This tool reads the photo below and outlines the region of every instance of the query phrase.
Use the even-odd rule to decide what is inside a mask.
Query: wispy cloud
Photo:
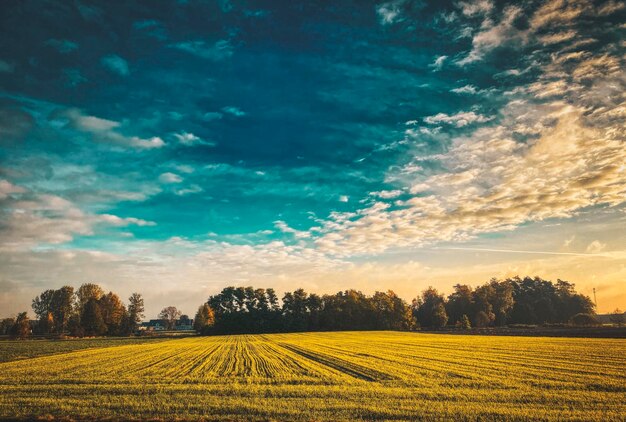
[[[209,43],[203,40],[195,40],[191,41],[185,41],[169,45],[172,47],[199,57],[205,59],[213,61],[221,61],[229,58],[233,55],[234,49],[230,42],[227,40],[219,40],[213,43]]]
[[[126,60],[119,56],[114,54],[112,55],[108,55],[101,58],[102,65],[112,72],[117,74],[121,76],[128,76],[130,72],[128,64]]]

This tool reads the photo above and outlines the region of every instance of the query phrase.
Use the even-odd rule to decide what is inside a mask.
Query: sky
[[[368,294],[391,289],[409,301],[430,285],[449,295],[455,283],[481,284],[493,277],[532,276],[574,282],[578,291],[591,296],[595,287],[599,313],[626,308],[626,72],[626,6],[619,1],[386,1],[212,1],[112,2],[7,0],[0,7],[0,317],[30,309],[31,299],[45,289],[94,282],[126,298],[134,291],[144,294],[147,318],[170,304],[191,315],[207,297],[230,285],[332,293],[354,287]]]

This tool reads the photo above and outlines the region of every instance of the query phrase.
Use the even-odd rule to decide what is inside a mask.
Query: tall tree
[[[11,330],[12,336],[16,338],[23,339],[27,338],[31,334],[31,330],[30,321],[28,317],[27,312],[22,312],[17,315],[15,322]]]
[[[60,334],[66,331],[69,320],[72,315],[74,308],[74,288],[71,286],[64,286],[54,292],[51,299],[51,311],[54,318],[55,331]]]
[[[144,317],[144,300],[141,294],[137,293],[132,293],[129,298],[128,313],[128,322],[129,320],[128,332],[131,333],[135,331],[138,328],[139,324]]]
[[[118,335],[122,334],[123,328],[123,322],[127,311],[119,296],[112,292],[110,292],[99,299],[98,303],[99,303],[102,316],[104,322],[107,327],[107,334],[112,335]]]
[[[38,332],[42,334],[51,334],[54,330],[54,320],[52,299],[55,293],[55,290],[49,289],[43,292],[32,300],[32,308],[38,320]]]
[[[453,293],[448,296],[448,300],[446,304],[446,311],[449,316],[450,321],[453,323],[462,322],[463,316],[471,315],[473,310],[473,289],[467,285],[456,284],[453,288],[454,289]]]
[[[84,306],[90,299],[99,300],[105,295],[104,291],[99,285],[92,283],[83,283],[79,288],[76,293],[77,299],[77,305],[79,309],[81,313]]]
[[[421,296],[414,300],[414,315],[422,327],[433,327],[438,328],[443,327],[446,325],[448,318],[445,308],[445,299],[437,290],[431,287],[423,291]]]
[[[105,334],[107,330],[107,327],[104,321],[99,301],[92,298],[88,300],[84,306],[81,315],[81,324],[85,334],[89,336],[99,336]]]
[[[172,306],[167,307],[162,309],[162,310],[159,314],[159,318],[165,321],[168,330],[171,330],[175,328],[176,321],[179,319],[182,314],[176,307]]]
[[[213,311],[207,303],[205,303],[199,307],[194,319],[194,330],[201,334],[208,334],[210,330],[213,326],[215,322],[215,316]]]

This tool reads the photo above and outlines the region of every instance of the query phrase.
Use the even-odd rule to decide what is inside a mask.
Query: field
[[[626,340],[474,336],[381,332],[350,332],[199,337],[92,348],[16,361],[0,363],[0,418],[56,417],[126,419],[326,420],[382,419],[387,420],[444,419],[465,420],[519,420],[537,418],[545,420],[624,420],[626,416]],[[37,342],[44,349],[46,342]]]
[[[26,359],[35,357],[69,352],[82,349],[97,348],[135,344],[141,344],[147,341],[157,342],[163,339],[154,337],[156,338],[99,338],[83,339],[61,340],[12,341],[0,341],[0,363],[20,359]]]

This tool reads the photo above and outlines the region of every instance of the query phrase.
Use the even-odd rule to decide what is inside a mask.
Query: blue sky
[[[225,1],[123,4],[114,2],[9,2],[0,9],[0,235],[0,306],[12,313],[28,307],[32,296],[44,288],[93,281],[126,295],[135,290],[145,293],[150,314],[171,303],[190,313],[207,296],[229,284],[274,286],[283,291],[301,287],[322,293],[353,287],[369,292],[392,288],[408,300],[430,284],[446,291],[456,282],[480,283],[494,276],[527,275],[570,279],[586,294],[596,287],[601,296],[600,311],[624,305],[625,258],[624,37],[625,8],[618,2],[433,2],[269,2]]]

